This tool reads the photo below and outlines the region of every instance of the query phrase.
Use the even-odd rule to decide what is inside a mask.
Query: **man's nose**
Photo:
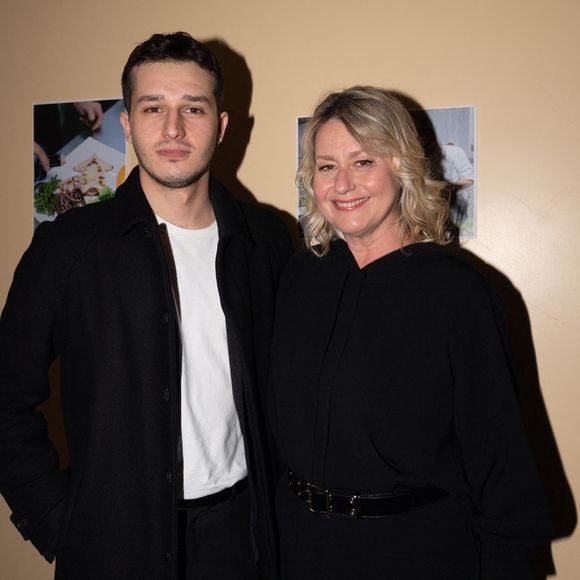
[[[169,111],[166,117],[164,127],[164,136],[171,139],[177,139],[183,137],[185,132],[184,129],[184,124],[180,114],[178,111]]]

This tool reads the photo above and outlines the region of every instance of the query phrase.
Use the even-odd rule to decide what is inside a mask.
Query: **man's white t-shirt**
[[[219,299],[215,267],[218,241],[217,222],[204,229],[184,229],[157,219],[166,225],[175,263],[181,314],[182,364],[181,383],[181,423],[183,454],[183,482],[185,499],[193,499],[212,494],[231,486],[247,475],[244,446],[238,416],[234,404],[227,341],[225,319]]]

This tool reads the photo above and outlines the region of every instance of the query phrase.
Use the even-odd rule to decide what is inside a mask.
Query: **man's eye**
[[[150,106],[152,107],[147,107],[145,110],[146,113],[156,113],[160,111],[160,108],[155,106]]]
[[[187,112],[191,114],[203,114],[204,112],[204,110],[200,108],[196,107],[189,107],[188,109],[187,107]]]

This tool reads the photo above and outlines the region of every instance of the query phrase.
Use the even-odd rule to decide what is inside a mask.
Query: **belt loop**
[[[312,507],[312,494],[311,485],[308,481],[306,484],[306,500],[309,511],[314,512],[314,511]]]
[[[349,502],[351,506],[350,515],[353,517],[358,518],[360,517],[359,512],[359,496],[357,495],[353,495],[352,497],[351,495]]]
[[[327,516],[329,517],[332,511],[332,493],[330,490],[326,489],[324,490],[325,496],[326,508]]]

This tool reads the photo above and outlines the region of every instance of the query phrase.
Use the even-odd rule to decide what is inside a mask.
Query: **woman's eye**
[[[333,169],[333,166],[330,164],[326,164],[324,165],[318,166],[318,168],[317,168],[319,172],[327,172]]]
[[[359,160],[355,163],[360,167],[364,167],[371,166],[373,165],[373,161],[369,159],[362,159],[364,160]]]

